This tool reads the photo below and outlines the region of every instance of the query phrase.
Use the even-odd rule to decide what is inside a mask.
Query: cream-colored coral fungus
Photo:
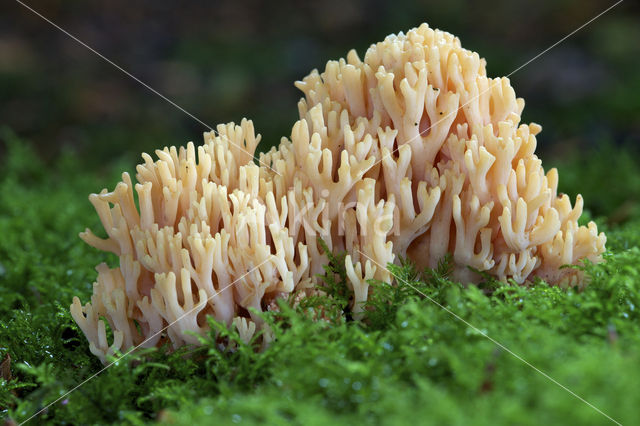
[[[593,224],[578,226],[584,200],[579,195],[573,206],[568,196],[557,194],[558,176],[556,169],[545,172],[535,152],[539,124],[520,124],[524,101],[517,97],[507,78],[487,78],[484,61],[477,53],[463,49],[455,36],[422,25],[406,34],[392,35],[368,49],[363,60],[352,50],[345,59],[328,62],[323,72],[314,71],[296,85],[305,95],[298,105],[300,119],[293,125],[291,136],[261,156],[258,166],[252,159],[259,140],[250,121],[218,126],[217,132],[205,133],[204,145],[158,150],[155,159],[143,153],[144,163],[138,166],[135,184],[127,173],[113,191],[89,196],[108,234],[103,240],[87,230],[80,235],[88,244],[120,256],[118,268],[100,264],[91,302],[84,305],[75,297],[70,312],[88,338],[92,352],[104,361],[107,354],[141,344],[148,348],[168,339],[175,346],[198,342],[191,332],[203,334],[207,329],[206,314],[235,327],[247,341],[263,326],[257,313],[271,308],[275,299],[297,291],[301,297],[314,291],[327,258],[317,241],[320,236],[331,250],[347,251],[345,266],[353,294],[353,310],[359,312],[369,293],[368,279],[393,281],[384,265],[406,256],[421,266],[433,267],[447,253],[453,254],[455,278],[469,283],[478,278],[469,267],[522,284],[538,276],[554,284],[579,285],[581,277],[576,269],[559,267],[585,259],[600,261],[606,238]],[[113,332],[113,341],[107,340],[105,319]]]

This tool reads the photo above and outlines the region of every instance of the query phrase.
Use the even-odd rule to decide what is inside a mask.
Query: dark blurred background
[[[339,0],[304,2],[284,1],[134,1],[24,0],[29,5],[210,125],[251,117],[263,137],[262,150],[288,134],[297,114],[296,102],[301,95],[292,84],[314,68],[323,68],[327,60],[341,57],[354,47],[362,57],[367,46],[391,33],[407,30],[423,22],[459,36],[465,48],[474,50],[487,59],[489,76],[501,76],[509,73],[611,5],[616,1],[568,0],[463,2],[459,0],[415,1],[357,1]],[[93,167],[116,158],[137,159],[142,150],[200,140],[204,126],[167,103],[13,0],[3,0],[0,10],[0,123],[34,144],[45,159],[55,158],[62,149],[73,148]],[[542,123],[541,156],[560,156],[607,141],[618,144],[639,142],[640,138],[640,2],[626,1],[510,77],[517,94],[526,100],[524,120]]]

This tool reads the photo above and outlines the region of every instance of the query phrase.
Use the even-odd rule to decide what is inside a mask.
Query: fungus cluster
[[[368,280],[393,281],[384,266],[406,256],[420,266],[433,267],[447,252],[453,255],[455,279],[470,283],[478,278],[469,267],[522,285],[537,276],[557,285],[581,285],[580,271],[560,266],[577,264],[583,259],[599,262],[606,239],[593,222],[578,226],[584,200],[579,195],[573,204],[567,195],[557,193],[558,175],[555,169],[545,172],[535,151],[540,125],[519,123],[525,101],[517,97],[507,78],[487,78],[484,58],[461,47],[458,37],[423,25],[404,34],[392,35],[368,49],[362,61],[353,50],[343,59],[328,62],[323,72],[314,71],[296,85],[305,95],[298,103],[299,119],[292,127],[291,136],[253,161],[259,138],[249,120],[217,126],[217,131],[204,133],[204,145],[156,150],[157,160],[144,153],[134,182],[126,172],[114,190],[89,196],[108,235],[102,240],[87,229],[80,237],[90,245],[119,256],[118,268],[100,264],[91,302],[83,306],[76,296],[70,311],[89,341],[91,351],[104,361],[107,354],[139,345],[152,348],[168,339],[174,347],[198,341],[189,331],[204,334],[207,315],[237,328],[247,342],[263,326],[259,312],[272,308],[274,300],[296,292],[302,297],[317,291],[318,277],[328,260],[317,239],[322,238],[331,250],[348,252],[345,262],[349,284],[354,293],[352,309],[358,313],[369,294]],[[108,342],[105,319],[114,335]],[[260,338],[268,342],[269,332]]]

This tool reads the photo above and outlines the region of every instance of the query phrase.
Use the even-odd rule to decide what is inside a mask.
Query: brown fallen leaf
[[[493,351],[492,358],[486,366],[485,371],[486,373],[485,378],[480,387],[480,393],[487,393],[493,391],[494,385],[494,377],[496,368],[497,360],[500,355],[500,352],[497,348]]]
[[[12,378],[10,364],[11,366],[11,358],[9,354],[7,353],[4,359],[0,365],[0,378],[1,378],[9,382]]]
[[[11,372],[11,358],[8,352],[0,364],[0,379],[6,380],[7,382],[13,379]],[[8,418],[3,421],[3,426],[13,426],[18,425],[12,419]],[[8,408],[0,405],[0,410],[5,410]],[[12,395],[16,396],[15,390],[10,390]],[[10,405],[13,406],[13,404]]]

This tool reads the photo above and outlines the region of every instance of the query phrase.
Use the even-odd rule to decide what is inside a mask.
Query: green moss
[[[52,165],[40,163],[26,143],[5,132],[3,136],[7,150],[0,169],[0,361],[11,354],[11,380],[0,380],[0,417],[23,421],[88,378],[92,378],[34,419],[35,423],[80,424],[167,422],[174,424],[337,424],[405,424],[419,422],[430,424],[606,424],[608,419],[485,337],[485,333],[621,423],[638,424],[640,417],[636,404],[640,389],[640,215],[634,209],[619,221],[606,221],[613,209],[606,205],[628,196],[599,182],[585,183],[589,170],[603,181],[608,172],[599,165],[600,158],[583,157],[587,164],[569,164],[559,170],[567,192],[585,188],[587,204],[607,229],[610,250],[605,263],[583,267],[591,283],[583,292],[565,291],[539,282],[528,289],[490,280],[467,288],[448,279],[449,264],[446,258],[436,270],[416,271],[410,263],[391,267],[399,285],[395,287],[373,282],[374,296],[369,301],[362,321],[352,321],[346,308],[347,294],[338,254],[326,269],[326,290],[332,297],[315,299],[295,310],[283,304],[279,313],[266,316],[278,339],[262,353],[242,342],[237,334],[211,321],[212,329],[220,335],[203,337],[200,348],[185,348],[171,355],[164,349],[136,353],[101,372],[102,366],[92,354],[67,309],[74,294],[88,300],[97,263],[115,264],[115,260],[83,244],[76,235],[87,226],[99,230],[98,220],[85,196],[105,186],[112,188],[123,165],[105,165],[103,171],[87,170],[71,152]],[[640,175],[635,160],[623,160],[630,152],[615,153],[623,166],[610,171],[633,192]],[[220,351],[216,342],[221,338],[236,342],[234,350]],[[318,309],[327,314],[330,321],[312,320]],[[471,328],[436,304],[440,304],[477,328]]]

